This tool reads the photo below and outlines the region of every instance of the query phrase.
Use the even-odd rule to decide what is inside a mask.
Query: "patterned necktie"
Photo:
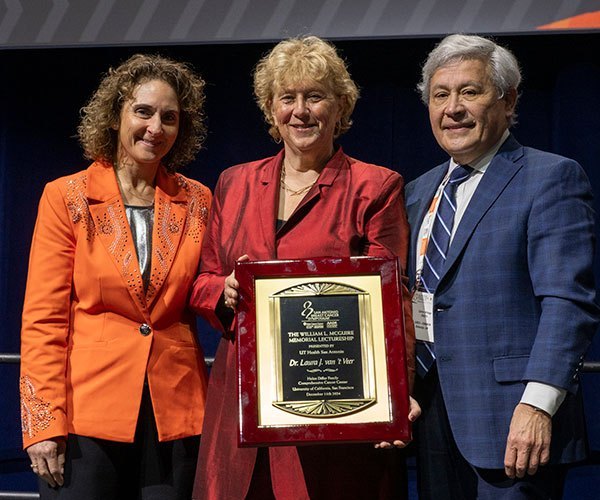
[[[420,283],[426,292],[434,293],[439,281],[449,248],[456,209],[456,190],[459,184],[469,178],[473,168],[466,166],[457,166],[451,173],[449,180],[443,190],[434,219],[424,259]],[[416,341],[417,373],[423,378],[436,360],[432,342]]]

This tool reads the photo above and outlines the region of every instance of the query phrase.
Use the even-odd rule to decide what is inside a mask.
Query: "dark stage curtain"
[[[250,73],[255,63],[272,44],[148,47],[0,50],[0,225],[0,303],[1,317],[0,352],[18,352],[20,319],[26,276],[29,246],[39,198],[45,183],[59,176],[74,172],[87,166],[75,137],[79,109],[94,90],[102,73],[135,52],[156,52],[192,63],[207,81],[207,109],[209,132],[205,148],[184,172],[213,188],[219,173],[228,166],[274,154],[279,148],[269,138],[263,118],[253,100]],[[575,158],[585,167],[596,193],[600,197],[600,172],[597,166],[600,154],[600,34],[570,34],[499,37],[499,41],[513,49],[522,65],[524,79],[519,107],[519,122],[513,132],[521,143]],[[415,89],[420,73],[420,63],[437,40],[423,39],[344,41],[337,42],[362,93],[354,115],[354,127],[340,141],[349,155],[396,169],[409,181],[446,159],[430,132],[426,107],[420,101]],[[0,464],[22,458],[19,422],[18,369],[16,365],[0,365]],[[593,416],[600,414],[600,401],[592,395],[600,391],[600,374],[588,374],[583,377],[592,450],[600,450],[600,421]],[[202,323],[201,340],[211,356],[219,337]],[[597,337],[587,359],[600,360],[600,337]]]

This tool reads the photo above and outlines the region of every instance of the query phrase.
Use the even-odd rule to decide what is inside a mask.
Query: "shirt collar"
[[[506,129],[497,143],[486,153],[473,162],[468,165],[478,172],[482,174],[486,171],[490,164],[493,158],[496,154],[502,145],[506,140],[509,137],[510,133],[508,129]],[[454,160],[455,159],[450,158],[450,163],[449,167],[448,172],[452,172],[458,165]]]

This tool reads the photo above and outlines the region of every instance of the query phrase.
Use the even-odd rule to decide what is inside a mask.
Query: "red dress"
[[[225,277],[230,274],[237,259],[244,254],[255,260],[364,255],[400,257],[402,265],[406,269],[409,232],[404,205],[402,176],[388,169],[364,163],[346,156],[340,148],[324,168],[317,181],[282,228],[276,232],[279,183],[283,151],[274,157],[232,167],[221,174],[215,191],[213,207],[203,245],[200,274],[195,283],[190,306],[222,332],[223,326],[215,311],[223,290]],[[237,448],[238,425],[235,350],[231,327],[220,342],[210,379],[199,461],[193,499],[242,499],[247,497],[252,482],[251,496],[269,498],[271,486],[277,499],[402,498],[406,496],[402,461],[396,451],[374,449],[373,444],[353,444],[274,447],[261,450],[257,461],[257,448]],[[405,293],[405,309],[410,373],[414,372],[412,357],[414,344],[409,295]]]

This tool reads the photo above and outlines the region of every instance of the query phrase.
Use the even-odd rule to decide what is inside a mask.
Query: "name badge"
[[[429,342],[434,342],[433,321],[433,294],[417,290],[414,293],[412,299],[412,308],[416,339],[419,340]]]

